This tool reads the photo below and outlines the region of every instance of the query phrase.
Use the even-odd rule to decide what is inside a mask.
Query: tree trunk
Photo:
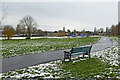
[[[28,29],[28,33],[27,31],[28,34],[26,38],[27,39],[31,39],[31,30],[29,26]]]
[[[8,41],[10,39],[8,36]]]

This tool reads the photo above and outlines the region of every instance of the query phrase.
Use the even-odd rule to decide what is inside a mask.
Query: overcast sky
[[[118,2],[120,0],[2,0],[0,1],[7,2]]]
[[[94,29],[94,27],[100,28],[101,27],[106,28],[104,27],[110,26],[113,24],[117,24],[118,20],[118,3],[116,2],[71,2],[73,3],[69,2],[7,2],[5,3],[4,3],[7,8],[7,18],[6,23],[12,25],[16,26],[19,22],[19,20],[23,18],[24,16],[29,15],[33,17],[37,22],[39,26],[38,28],[42,29],[43,30],[51,30],[53,31],[61,29],[62,29],[64,25],[67,28],[65,29],[75,30],[73,29],[79,30],[86,29],[84,30],[89,30],[93,31]],[[11,0],[7,0],[5,1],[9,1]]]

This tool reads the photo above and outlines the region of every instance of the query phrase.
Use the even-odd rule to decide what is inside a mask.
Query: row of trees
[[[42,36],[43,32],[41,29],[37,29],[36,26],[37,28],[37,22],[30,16],[26,16],[22,19],[20,21],[15,30],[12,26],[8,25],[3,26],[3,24],[5,21],[7,17],[7,12],[6,11],[7,7],[5,7],[3,2],[0,1],[0,36],[4,36],[9,38],[8,39],[14,34],[18,34],[16,35],[20,36],[20,34],[23,34],[25,37],[26,35],[29,40],[31,36],[31,34],[39,34],[37,35],[41,34]]]
[[[116,35],[120,35],[120,23],[116,24],[118,25],[113,25],[109,28],[110,27],[106,27],[106,31],[105,32],[103,28],[97,29],[95,26],[94,31],[94,35],[111,35],[115,36]]]
[[[53,31],[55,32],[49,31],[43,31],[40,29],[35,28],[37,27],[31,27],[29,30],[29,26],[27,27],[21,25],[17,25],[16,29],[15,27],[14,29],[13,27],[9,25],[5,25],[3,29],[3,36],[7,37],[9,40],[11,36],[12,38],[13,33],[15,37],[16,36],[28,36],[25,38],[30,39],[31,36],[56,36],[60,37],[69,36],[73,35],[76,36],[80,34],[87,34],[91,35],[92,32],[83,30],[81,31],[75,31],[77,30],[70,31],[68,28],[66,32],[65,30],[65,27],[63,27],[63,30]]]
[[[120,35],[120,23],[116,24],[118,25],[112,25],[111,29],[112,35]]]
[[[32,34],[35,35],[41,35],[45,34],[41,29],[37,29],[37,24],[35,20],[30,16],[26,16],[22,19],[21,19],[16,28],[11,27],[13,26],[7,25],[3,26],[2,28],[3,32],[2,30],[3,35],[2,36],[8,37],[9,40],[10,38],[13,34],[16,34],[16,36],[21,36],[22,33],[22,36],[26,36],[27,39],[30,39]]]
[[[65,32],[65,27],[63,27],[63,30],[58,30],[57,35],[59,37],[70,36],[68,37],[72,36],[77,37],[75,36],[86,35],[92,35],[93,32],[82,30],[83,31],[78,31],[76,30],[70,31],[70,29],[67,29]]]
[[[40,30],[42,29],[37,29],[37,22],[30,16],[25,16],[24,18],[19,21],[19,23],[18,23],[16,28],[13,28],[13,27],[9,25],[5,25],[3,28],[3,32],[2,30],[3,36],[4,36],[8,38],[9,40],[11,36],[12,37],[13,34],[16,34],[16,36],[22,36],[20,35],[25,36],[26,36],[26,39],[30,39],[31,37],[31,36],[35,35],[36,36],[40,36],[44,35],[44,36],[49,32],[45,31]],[[115,26],[116,25],[112,25],[111,29],[107,27],[106,28],[106,33],[103,28],[97,29],[95,27],[94,32],[93,34],[93,32],[89,32],[88,30],[88,32],[84,30],[80,32],[79,32],[75,30],[71,32],[69,29],[66,31],[65,32],[65,27],[63,27],[63,30],[56,31],[51,33],[52,35],[53,33],[57,35],[56,36],[60,37],[63,36],[68,35],[68,36],[72,34],[72,35],[81,34],[81,33],[83,34],[87,33],[85,34],[101,35],[99,34],[106,35],[116,35],[120,33],[120,22],[119,24]]]

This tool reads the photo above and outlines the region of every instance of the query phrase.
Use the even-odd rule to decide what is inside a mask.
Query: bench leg
[[[64,60],[65,62],[65,57]]]
[[[71,60],[71,56],[70,53],[66,52],[65,54],[64,52],[64,62],[65,60],[66,59],[67,59]]]
[[[91,57],[89,53],[89,59]]]
[[[90,54],[87,54],[89,58],[91,57]],[[83,54],[83,59],[85,55],[86,54]]]
[[[64,60],[65,62],[66,53],[64,53]]]
[[[66,54],[64,52],[64,62],[65,60],[65,56]]]
[[[83,57],[84,59],[84,55],[83,53]]]
[[[69,58],[69,61],[71,61],[71,58]]]
[[[69,54],[69,59],[71,62],[71,54]]]

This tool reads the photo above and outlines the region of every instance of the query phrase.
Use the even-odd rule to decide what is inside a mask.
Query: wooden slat
[[[86,46],[88,47],[83,47],[73,48],[72,55],[71,53],[72,56],[75,55],[87,53],[89,52],[90,46]]]

